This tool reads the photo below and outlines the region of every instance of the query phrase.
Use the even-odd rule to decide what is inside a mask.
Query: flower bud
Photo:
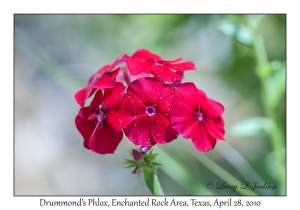
[[[132,153],[134,160],[138,161],[141,160],[142,156],[142,153],[137,150],[133,149],[132,152]]]

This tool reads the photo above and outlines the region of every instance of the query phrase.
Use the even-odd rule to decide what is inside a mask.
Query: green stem
[[[284,135],[281,128],[280,123],[279,117],[276,106],[268,101],[268,93],[269,95],[268,86],[268,77],[263,77],[259,76],[260,81],[262,89],[262,99],[265,112],[267,116],[272,119],[275,125],[273,129],[270,133],[270,137],[272,148],[275,153],[275,157],[278,164],[278,170],[279,182],[283,191],[285,188],[285,179],[284,174],[280,165],[282,161],[282,157],[280,153],[281,149],[285,148],[283,140],[284,140]],[[257,61],[258,69],[262,69],[265,65],[269,64],[267,54],[265,50],[263,40],[261,36],[257,32],[258,27],[254,27],[250,24],[250,18],[248,15],[248,26],[252,29],[253,33],[253,46],[252,46],[256,61]]]
[[[154,189],[154,195],[164,195],[164,193],[158,178],[157,174],[158,173],[154,174],[154,183],[153,181]]]

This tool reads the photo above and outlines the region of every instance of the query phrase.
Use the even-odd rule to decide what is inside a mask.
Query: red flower
[[[77,128],[83,137],[84,139],[84,146],[92,151],[97,153],[104,154],[113,153],[116,149],[123,137],[122,129],[131,121],[134,119],[134,113],[132,112],[132,108],[131,101],[127,98],[122,99],[125,91],[125,87],[122,83],[116,82],[114,88],[109,88],[104,90],[104,96],[101,90],[97,91],[93,100],[89,107],[82,107],[79,112],[75,119],[75,123]]]
[[[143,73],[151,73],[158,77],[162,80],[166,82],[173,82],[177,80],[181,80],[184,78],[180,75],[179,75],[172,71],[172,70],[179,71],[194,70],[196,69],[194,63],[190,61],[186,62],[179,63],[175,63],[183,60],[180,58],[172,61],[162,60],[160,56],[156,55],[145,49],[140,49],[133,54],[132,57],[126,60],[126,63],[131,75],[134,76]]]
[[[135,120],[130,123],[124,130],[126,135],[135,145],[148,146],[152,146],[157,143],[164,144],[169,142],[177,138],[177,134],[172,128],[170,122],[170,111],[174,95],[174,88],[168,85],[164,84],[156,78],[151,78],[140,78],[132,82],[127,89],[127,93],[124,97],[125,99],[126,95],[132,102],[135,115]]]
[[[120,68],[117,68],[117,69],[113,71],[114,68],[124,62],[125,62],[125,60],[129,58],[126,54],[120,59],[116,59],[114,63],[110,65],[106,65],[101,68],[89,79],[88,86],[87,86],[80,90],[75,94],[75,98],[78,104],[82,107],[83,107],[86,100],[98,89],[110,88],[114,87],[117,75],[118,75]]]
[[[174,103],[172,107],[171,113],[171,117],[172,127],[186,139],[191,137],[193,143],[197,150],[201,152],[207,152],[211,150],[215,147],[217,139],[224,140],[224,136],[225,132],[224,127],[224,123],[223,119],[221,115],[224,111],[224,107],[219,103],[211,99],[207,98],[205,93],[201,90],[197,89],[193,83],[183,83],[175,88],[175,94]]]

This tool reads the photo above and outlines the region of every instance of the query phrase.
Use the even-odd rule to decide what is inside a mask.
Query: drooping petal
[[[170,113],[171,108],[173,103],[174,95],[174,87],[172,87],[168,85],[164,85],[164,87],[161,96],[157,102],[156,103],[156,108],[158,112],[165,115],[169,115]]]
[[[162,60],[162,63],[166,64],[170,64],[178,62],[182,60],[182,58],[176,58],[178,59],[170,60]]]
[[[182,102],[175,102],[172,107],[170,116],[171,122],[173,129],[182,135],[186,139],[190,137],[191,128],[192,126],[197,120],[195,115],[196,115],[195,111],[184,103]]]
[[[199,105],[198,101],[201,100],[203,100],[203,97],[199,97],[198,95],[198,91],[196,87],[193,83],[187,82],[188,83],[183,83],[175,87],[175,93],[174,102],[176,101],[183,102],[192,109],[194,109],[196,112],[198,109]]]
[[[195,64],[193,62],[189,61],[186,61],[188,62],[184,62],[175,64],[170,64],[170,66],[169,66],[172,70],[181,71],[192,70],[196,70]]]
[[[92,85],[100,78],[106,73],[110,70],[111,65],[108,64],[99,69],[96,73],[91,76],[88,82],[88,85]]]
[[[223,119],[222,121],[221,117],[217,118],[214,122],[211,118],[204,117],[203,122],[203,123],[205,127],[208,132],[209,133],[215,138],[220,140],[224,140],[225,139],[224,136],[225,133]],[[217,123],[218,122],[220,123]]]
[[[157,76],[162,80],[165,82],[174,82],[174,81],[183,79],[183,77],[178,74],[177,74],[169,69],[169,68],[162,66],[158,65],[154,65],[152,68],[152,70],[156,76]]]
[[[124,128],[132,121],[135,119],[135,115],[133,106],[128,96],[124,96],[124,97],[120,104],[116,108],[109,110],[109,111],[106,116],[107,121],[110,125],[116,132],[120,131]]]
[[[149,117],[145,114],[141,115],[140,115],[126,127],[124,128],[124,132],[125,134],[132,143],[137,146],[153,146],[153,144],[150,137],[150,128],[151,122],[150,117]]]
[[[111,64],[112,65],[108,64],[100,68],[96,73],[91,76],[89,80],[88,85],[94,85],[96,82],[107,74],[108,74],[108,77],[112,78],[114,77],[115,79],[116,75],[114,74],[118,74],[119,68],[114,71],[115,72],[109,72],[117,66],[121,64],[126,61],[129,57],[128,55],[124,54],[122,58],[118,58]],[[97,86],[103,86],[101,85],[108,86],[107,84],[112,83],[108,80],[107,79],[109,78],[104,78],[102,82],[101,80],[98,85],[97,83]],[[107,83],[105,82],[106,80],[107,82]],[[101,84],[102,83],[104,84]]]
[[[95,82],[93,85],[94,88],[99,88],[103,89],[106,88],[110,88],[114,87],[117,75],[118,75],[120,68],[116,69],[115,71],[109,72],[103,75],[99,78]]]
[[[103,97],[102,91],[99,89],[96,93],[89,107],[91,112],[94,112],[98,106],[102,104],[104,98]]]
[[[135,95],[142,100],[145,105],[153,105],[158,100],[161,95],[163,88],[163,83],[157,79],[156,78],[144,77],[145,78],[140,78],[132,82],[129,86],[127,90],[128,93],[131,93]]]
[[[87,107],[83,107],[85,108],[81,108],[78,114],[75,119],[75,124],[78,130],[84,139],[84,147],[88,149],[89,149],[89,140],[93,132],[94,128],[94,122],[91,121],[87,119],[87,117],[89,113],[89,108]]]
[[[175,136],[171,134],[170,135],[166,134],[168,128],[170,124],[170,123],[169,119],[165,116],[161,114],[157,113],[151,117],[151,134],[155,142],[156,142],[160,144],[165,144],[171,141],[177,137],[175,134]]]
[[[85,102],[87,99],[88,98],[92,95],[92,89],[94,89],[90,86],[86,87],[85,87],[77,92],[76,92],[74,96],[77,103],[82,107],[84,106]]]
[[[210,118],[215,118],[221,116],[222,113],[223,115],[224,110],[224,106],[221,104],[211,99],[207,98],[207,102],[205,106],[203,108],[202,106],[202,111],[204,115]]]
[[[201,152],[207,152],[211,150],[215,147],[216,143],[217,140],[208,133],[203,125],[201,125],[201,123],[197,121],[194,124],[192,127],[191,132],[191,138],[194,145],[197,150]]]
[[[111,109],[112,108],[118,104],[122,99],[126,88],[125,87],[122,83],[118,82],[116,82],[114,88],[109,88],[105,89],[104,94],[104,99],[103,104],[107,110]]]
[[[110,154],[114,153],[114,152],[122,139],[124,133],[120,132],[116,132],[108,125],[106,125],[101,122],[99,122],[96,127],[90,139],[89,145],[91,150],[94,152],[101,154]]]

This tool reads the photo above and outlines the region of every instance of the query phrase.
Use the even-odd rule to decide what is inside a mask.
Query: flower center
[[[156,110],[155,106],[149,105],[151,106],[147,106],[145,111],[148,116],[153,116],[156,112]]]
[[[101,104],[95,111],[95,112],[87,118],[92,121],[93,121],[95,125],[99,122],[103,122],[104,121],[106,117],[106,113],[105,110],[101,109]]]
[[[203,115],[201,111],[199,110],[196,114],[196,118],[200,121],[204,120],[203,119]]]
[[[98,121],[103,121],[105,119],[106,115],[104,111],[100,109],[98,113],[97,114]]]

